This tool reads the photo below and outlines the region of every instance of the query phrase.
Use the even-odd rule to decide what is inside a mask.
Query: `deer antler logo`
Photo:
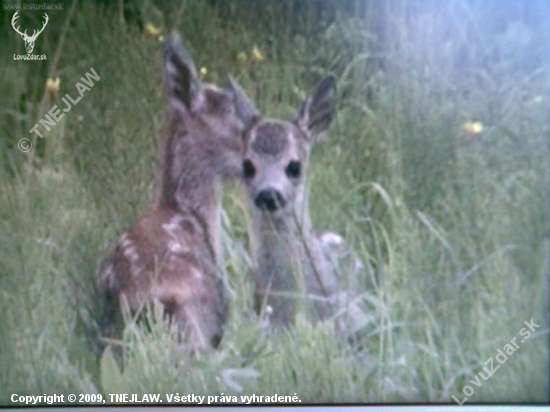
[[[44,14],[45,20],[41,29],[39,30],[34,30],[32,36],[28,36],[26,32],[21,32],[17,26],[16,28],[16,20],[18,17],[18,12],[17,10],[12,19],[11,23],[14,30],[19,34],[20,34],[25,43],[25,47],[27,52],[27,54],[31,54],[33,50],[36,40],[39,34],[43,31],[47,24],[49,20],[47,13]]]

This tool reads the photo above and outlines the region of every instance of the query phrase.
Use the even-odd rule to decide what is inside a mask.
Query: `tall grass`
[[[532,16],[549,10],[541,1],[523,7],[517,22],[510,18],[519,6],[500,6],[495,2],[343,2],[209,2],[189,0],[176,5],[136,2],[138,22],[114,7],[85,2],[77,6],[54,74],[61,79],[60,93],[43,95],[49,63],[12,61],[12,54],[23,52],[21,39],[6,24],[2,31],[2,83],[0,160],[0,311],[0,403],[9,404],[10,394],[77,393],[180,393],[240,395],[296,395],[304,402],[451,402],[485,365],[531,319],[541,326],[468,400],[477,401],[543,402],[548,399],[547,291],[545,194],[548,180],[545,134],[549,99],[548,64],[541,45],[549,32]],[[163,127],[165,105],[159,41],[140,26],[150,22],[165,31],[172,26],[180,29],[207,81],[222,82],[226,70],[236,76],[266,115],[288,118],[317,80],[330,72],[339,78],[338,115],[326,139],[314,149],[309,174],[311,206],[316,229],[342,232],[363,261],[364,302],[369,312],[354,344],[335,336],[329,325],[312,325],[302,318],[291,330],[268,336],[253,316],[244,198],[237,186],[230,186],[224,201],[225,246],[232,295],[230,324],[219,350],[192,357],[185,355],[154,307],[148,312],[150,331],[130,322],[125,332],[126,368],[121,373],[108,355],[99,362],[88,345],[95,317],[94,278],[110,242],[149,207],[155,184],[155,149]],[[32,157],[17,150],[17,143],[62,94],[77,95],[75,84],[92,66],[102,78],[53,130],[36,142]],[[51,12],[49,25],[37,42],[37,53],[54,55],[68,7],[62,12]],[[483,123],[479,134],[463,127],[473,120]],[[264,58],[252,57],[255,46]]]

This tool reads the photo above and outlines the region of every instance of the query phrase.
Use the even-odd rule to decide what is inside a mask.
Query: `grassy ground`
[[[207,80],[220,83],[226,70],[233,72],[265,114],[289,117],[311,86],[326,73],[334,73],[339,80],[338,115],[327,138],[313,152],[310,174],[312,212],[316,228],[342,232],[366,264],[362,275],[370,314],[356,346],[339,340],[327,326],[313,326],[302,320],[289,332],[266,337],[252,316],[244,198],[236,186],[229,189],[225,201],[227,266],[233,291],[231,319],[220,350],[176,363],[182,355],[163,322],[153,322],[150,334],[131,324],[126,330],[127,367],[122,375],[105,356],[100,366],[87,345],[88,318],[94,318],[93,279],[110,242],[149,208],[154,189],[155,151],[165,110],[159,41],[116,7],[86,2],[77,6],[64,34],[71,7],[50,13],[50,24],[37,40],[35,54],[47,53],[46,62],[13,61],[13,53],[24,54],[23,42],[8,24],[13,12],[5,13],[2,27],[0,129],[0,404],[8,404],[11,394],[76,393],[186,393],[217,395],[296,395],[304,402],[453,402],[451,394],[462,400],[464,385],[473,387],[467,402],[542,402],[548,400],[547,281],[545,277],[547,165],[545,132],[550,95],[543,48],[550,32],[536,17],[548,9],[543,2],[532,2],[521,11],[492,2],[365,2],[327,3],[325,10],[316,2],[219,3],[189,0],[174,6],[140,3],[142,23],[181,30]],[[28,153],[19,152],[16,144],[63,95],[78,96],[75,83],[93,67],[101,78],[76,106]],[[490,379],[471,384],[488,360],[516,336],[519,347]],[[521,344],[520,331],[531,318],[541,327]],[[60,77],[58,96],[44,90],[48,75]],[[27,12],[22,24],[39,25],[39,13]],[[517,18],[534,24],[512,23]]]

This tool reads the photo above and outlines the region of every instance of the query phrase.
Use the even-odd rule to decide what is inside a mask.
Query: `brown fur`
[[[103,335],[109,337],[120,336],[120,309],[125,306],[135,315],[149,302],[156,301],[164,305],[166,312],[178,326],[187,341],[193,349],[203,349],[220,341],[228,313],[220,226],[222,185],[223,178],[238,176],[241,170],[242,148],[241,136],[243,125],[235,111],[232,93],[214,86],[201,84],[197,77],[192,59],[175,34],[167,40],[164,57],[165,76],[170,105],[168,132],[162,147],[162,175],[159,192],[152,212],[140,220],[120,236],[110,257],[104,262],[99,281],[104,301]]]

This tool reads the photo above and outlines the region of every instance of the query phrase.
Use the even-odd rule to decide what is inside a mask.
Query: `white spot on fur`
[[[169,250],[173,253],[180,253],[190,250],[181,242],[181,238],[177,232],[182,230],[180,225],[182,221],[181,217],[176,216],[171,218],[169,222],[162,225],[163,231],[171,238],[167,244]]]
[[[182,216],[178,215],[174,215],[170,220],[170,224],[176,225],[180,225],[184,220],[184,218]]]
[[[133,246],[129,246],[125,248],[124,247],[123,252],[124,256],[131,262],[129,263],[134,263],[138,261],[139,260],[139,256],[134,247]]]
[[[179,226],[173,222],[171,221],[168,223],[166,223],[162,225],[162,228],[165,233],[172,237],[177,237],[175,233],[176,230],[178,230]]]
[[[123,249],[131,248],[132,247],[132,243],[130,239],[129,238],[127,233],[123,233],[120,237],[119,243]]]
[[[200,279],[204,276],[203,275],[201,271],[194,268],[191,268],[192,273],[194,278]]]
[[[121,247],[123,255],[130,263],[130,272],[131,276],[135,278],[141,270],[141,268],[137,267],[137,262],[141,259],[136,249],[127,232],[125,232],[120,236],[119,243]]]
[[[170,240],[168,243],[168,249],[173,253],[181,253],[185,251],[186,250],[178,241],[174,240]]]

